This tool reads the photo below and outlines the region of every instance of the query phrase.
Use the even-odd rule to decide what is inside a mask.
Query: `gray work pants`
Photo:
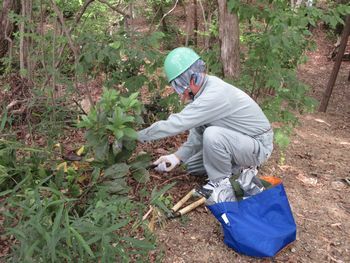
[[[211,126],[206,128],[203,134],[203,149],[199,152],[192,156],[185,162],[188,172],[195,175],[207,175],[210,180],[214,182],[224,178],[238,173],[240,169],[252,166],[259,166],[269,158],[273,149],[273,134],[272,130],[260,135],[253,137],[221,127]]]

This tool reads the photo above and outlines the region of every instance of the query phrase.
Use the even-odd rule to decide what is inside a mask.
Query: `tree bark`
[[[227,10],[227,1],[223,0],[218,0],[219,12],[219,38],[220,42],[221,58],[223,65],[223,72],[225,77],[232,78],[238,78],[240,73],[240,65],[239,42],[239,23],[237,14],[231,13]]]
[[[25,74],[29,81],[33,80],[32,79],[32,73],[33,67],[32,62],[30,56],[30,51],[32,44],[32,39],[26,34],[30,33],[29,29],[28,29],[27,25],[31,23],[32,19],[32,4],[33,4],[32,0],[21,0],[21,15],[23,20],[22,21],[19,28],[20,32],[20,66],[21,74],[25,73]]]
[[[343,31],[340,45],[338,54],[337,55],[330,78],[327,84],[325,92],[319,108],[320,113],[321,112],[326,112],[326,110],[328,106],[329,100],[331,96],[335,82],[336,82],[337,77],[340,67],[342,60],[343,55],[344,55],[348,39],[350,32],[350,15],[347,15],[346,22],[346,24]]]
[[[197,6],[198,8],[197,1],[198,0],[194,0],[193,2],[194,8],[194,42],[195,46],[198,46],[198,19]]]
[[[189,4],[189,8],[188,6],[185,10],[186,24],[185,29],[186,35],[185,42],[185,46],[187,46],[189,45],[189,41],[191,32],[193,29],[193,25],[191,17],[192,8],[192,4]]]
[[[0,58],[4,57],[8,51],[9,49],[9,45],[12,41],[11,37],[13,32],[14,32],[15,26],[9,19],[9,14],[12,10],[13,11],[18,14],[20,11],[20,0],[4,0],[2,6],[2,8],[0,14]]]
[[[164,33],[168,33],[168,28],[167,24],[165,20],[164,13],[164,12],[161,4],[159,7],[160,8],[161,22],[162,26],[162,30]]]

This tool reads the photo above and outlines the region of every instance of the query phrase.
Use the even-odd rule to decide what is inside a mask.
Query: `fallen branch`
[[[72,99],[73,101],[82,112],[84,115],[89,115],[87,113],[80,104],[79,102],[74,99]]]
[[[147,212],[143,217],[142,219],[143,221],[147,219],[149,215],[153,210],[153,208],[151,205],[150,208]]]
[[[13,100],[13,101],[9,103],[6,107],[7,110],[9,110],[15,106],[21,103],[25,102],[25,100]]]
[[[25,105],[23,105],[19,108],[21,109],[11,111],[12,114],[14,115],[18,115],[23,114],[26,110],[27,109]]]

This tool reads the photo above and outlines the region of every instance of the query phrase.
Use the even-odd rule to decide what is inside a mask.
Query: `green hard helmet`
[[[166,76],[169,82],[170,82],[187,70],[192,64],[200,58],[200,57],[196,52],[189,48],[185,47],[180,47],[171,51],[167,56],[164,63],[164,68]]]

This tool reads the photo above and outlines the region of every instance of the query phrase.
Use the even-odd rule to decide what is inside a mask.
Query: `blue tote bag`
[[[226,202],[214,204],[207,207],[220,222],[223,228],[224,234],[224,241],[229,247],[233,248],[236,252],[255,257],[273,257],[284,247],[296,239],[296,226],[284,188],[282,183],[244,200],[236,202]]]

